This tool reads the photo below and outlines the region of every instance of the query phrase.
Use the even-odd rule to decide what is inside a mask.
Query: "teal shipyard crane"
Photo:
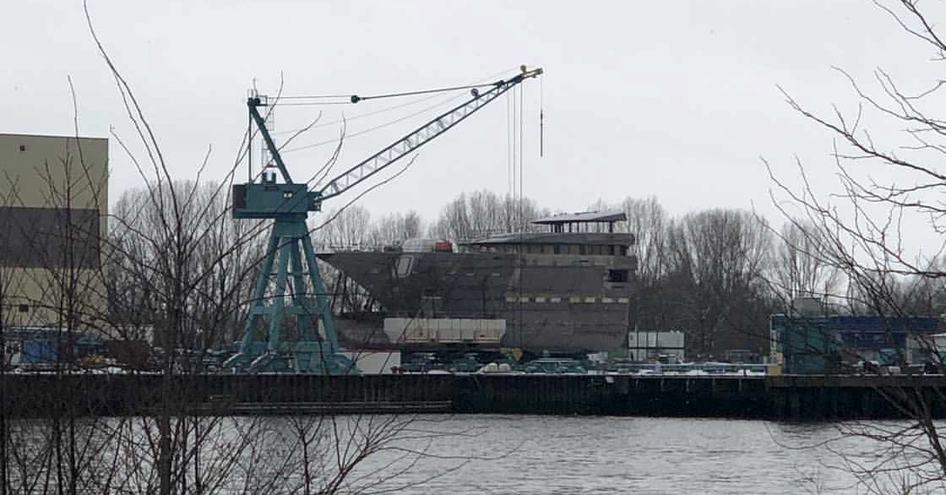
[[[248,98],[247,105],[252,122],[256,125],[282,181],[278,182],[276,172],[271,166],[260,174],[260,179],[233,186],[232,214],[235,219],[272,219],[273,223],[261,270],[255,286],[238,352],[226,361],[225,367],[237,373],[275,372],[325,374],[354,374],[359,372],[353,361],[341,353],[327,292],[318,268],[316,256],[306,221],[309,212],[320,211],[323,203],[350,190],[450,129],[525,80],[543,74],[542,68],[531,69],[521,66],[521,72],[514,77],[489,84],[472,86],[470,99],[438,116],[330,180],[319,188],[310,190],[307,184],[294,183],[259,109],[270,105],[267,96],[255,95]],[[283,341],[283,328],[288,315],[294,316],[296,339]],[[351,102],[356,103],[364,98],[352,95]],[[430,90],[406,94],[416,94],[437,91]],[[287,303],[287,287],[290,292]]]

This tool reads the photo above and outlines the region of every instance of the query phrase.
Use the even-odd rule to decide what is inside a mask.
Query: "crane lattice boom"
[[[542,68],[526,70],[509,80],[496,82],[492,88],[482,93],[474,92],[472,99],[447,111],[385,148],[342,173],[320,188],[319,193],[322,200],[337,196],[357,185],[445,132],[526,79],[536,77],[542,74]]]

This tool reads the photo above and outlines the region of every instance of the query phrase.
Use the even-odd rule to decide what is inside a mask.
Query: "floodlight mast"
[[[266,126],[265,120],[259,112],[258,107],[263,106],[268,106],[268,98],[258,95],[254,95],[248,98],[247,104],[250,116],[260,130],[267,149],[271,151],[273,159],[283,177],[283,181],[287,184],[293,184],[292,180],[279,152]]]
[[[251,301],[239,352],[227,361],[226,366],[237,372],[283,372],[333,374],[358,373],[357,366],[340,352],[331,309],[306,222],[309,211],[320,211],[323,201],[345,193],[447,131],[525,80],[537,77],[543,73],[542,68],[530,69],[523,66],[519,75],[490,84],[483,92],[473,87],[470,99],[438,116],[330,180],[317,190],[309,190],[306,184],[294,183],[258,108],[270,105],[267,97],[254,94],[247,99],[248,112],[262,137],[283,182],[278,182],[275,174],[264,169],[259,180],[233,186],[233,217],[239,219],[272,219],[274,224]],[[286,315],[295,316],[299,340],[295,342],[282,342],[281,335]],[[262,323],[268,323],[265,341],[256,337]],[[287,306],[286,291],[290,279],[292,283]],[[353,95],[352,104],[363,99]]]

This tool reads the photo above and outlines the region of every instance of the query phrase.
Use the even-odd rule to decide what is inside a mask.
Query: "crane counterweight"
[[[316,212],[321,210],[321,197],[319,193],[308,190],[305,184],[250,183],[234,185],[232,189],[233,199],[233,217],[239,219],[267,219],[297,214],[305,218],[309,212]]]

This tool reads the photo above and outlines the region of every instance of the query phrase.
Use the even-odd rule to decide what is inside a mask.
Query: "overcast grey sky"
[[[580,210],[599,198],[609,201],[654,195],[674,214],[707,207],[755,208],[770,214],[769,182],[759,156],[770,158],[780,173],[793,174],[793,153],[811,165],[814,180],[828,184],[830,137],[791,111],[776,88],[779,84],[813,109],[829,111],[831,103],[850,104],[850,88],[830,66],[840,66],[866,81],[876,66],[883,66],[908,85],[926,86],[934,74],[929,49],[905,36],[888,17],[865,0],[599,2],[395,1],[144,1],[90,0],[90,10],[102,41],[140,98],[178,178],[191,178],[208,145],[214,146],[209,178],[222,178],[231,163],[246,127],[245,93],[255,79],[262,92],[275,92],[282,71],[287,94],[388,92],[472,82],[522,64],[544,66],[545,158],[538,158],[538,81],[526,82],[524,194],[555,210]],[[80,1],[46,0],[6,4],[0,42],[4,48],[0,132],[71,134],[73,117],[66,75],[72,76],[78,95],[82,135],[107,136],[110,125],[124,138],[133,138],[117,92],[85,26]],[[429,218],[459,192],[478,189],[506,192],[506,106],[500,100],[423,150],[412,170],[362,201],[373,214],[414,209]],[[354,163],[410,129],[411,121],[347,140],[340,166]],[[142,183],[114,142],[111,151],[113,201],[121,190]],[[324,147],[287,154],[286,161],[296,177],[307,178],[332,151]],[[276,130],[293,128],[316,114],[312,107],[277,112]],[[395,104],[391,100],[371,106],[325,107],[324,122]],[[297,142],[306,145],[335,136],[338,126],[325,126]],[[350,134],[384,120],[349,123]]]

